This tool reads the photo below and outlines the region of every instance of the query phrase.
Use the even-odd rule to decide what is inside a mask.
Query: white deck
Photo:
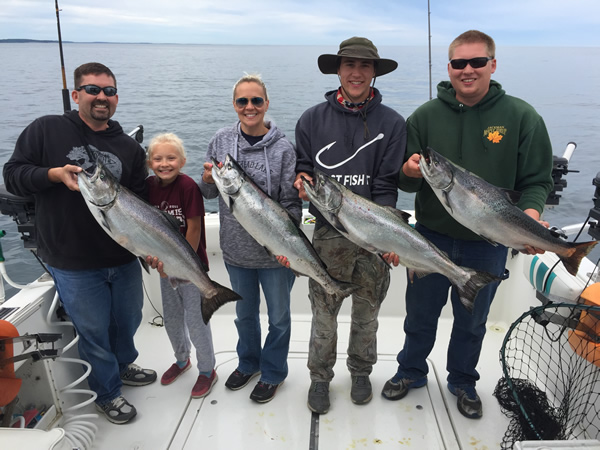
[[[237,336],[232,316],[220,315],[211,321],[216,346],[218,382],[206,399],[190,399],[190,392],[198,374],[192,369],[171,385],[162,387],[159,382],[145,387],[124,387],[124,395],[138,408],[138,415],[131,424],[120,426],[101,419],[94,448],[161,449],[233,449],[310,449],[313,413],[305,406],[310,381],[306,362],[310,316],[294,317],[289,360],[289,375],[271,402],[259,405],[248,398],[254,383],[235,393],[225,388],[224,381],[237,366],[235,347]],[[318,449],[397,448],[401,444],[420,449],[498,449],[508,421],[502,414],[492,393],[501,373],[498,355],[505,329],[489,328],[480,366],[484,376],[478,387],[484,406],[484,420],[470,420],[461,416],[456,409],[456,398],[445,389],[445,347],[450,331],[450,320],[442,320],[438,336],[438,344],[430,359],[431,372],[428,386],[410,392],[404,400],[390,402],[379,395],[383,385],[397,370],[396,355],[402,344],[402,320],[383,317],[378,335],[379,359],[371,376],[374,392],[373,400],[367,405],[354,405],[350,399],[350,377],[345,365],[345,351],[350,326],[346,317],[341,320],[339,328],[338,359],[330,392],[332,407],[326,415],[313,415],[318,421]],[[144,350],[137,361],[144,366],[154,368],[161,373],[171,364],[172,351],[164,330],[145,323],[137,336]]]
[[[223,383],[237,366],[236,344],[237,340],[233,304],[225,305],[211,319],[219,380],[205,399],[190,399],[190,393],[197,376],[196,369],[188,371],[172,385],[162,386],[159,382],[143,387],[123,386],[123,394],[138,409],[138,416],[127,425],[113,425],[101,416],[93,421],[98,427],[93,449],[315,449],[371,449],[390,448],[487,450],[499,448],[508,423],[492,393],[501,375],[499,352],[505,335],[511,323],[530,307],[540,305],[534,296],[534,290],[524,276],[531,258],[519,254],[514,260],[509,257],[510,281],[501,285],[488,320],[488,329],[478,367],[481,377],[477,389],[483,403],[484,417],[478,421],[465,418],[456,409],[456,399],[446,388],[446,350],[452,322],[450,308],[446,307],[440,321],[436,345],[429,359],[430,369],[428,386],[412,391],[401,401],[388,401],[380,395],[384,383],[395,374],[397,366],[395,358],[403,343],[405,271],[401,266],[393,270],[391,285],[381,310],[378,337],[378,361],[371,376],[374,393],[373,401],[366,405],[354,405],[350,399],[350,376],[345,364],[349,327],[350,300],[346,299],[339,317],[338,358],[330,393],[332,405],[328,413],[320,416],[311,413],[306,404],[310,380],[306,362],[311,320],[306,278],[297,278],[292,295],[292,334],[289,358],[289,375],[271,402],[261,405],[248,399],[254,383],[239,391],[228,391]],[[141,355],[135,363],[157,370],[159,376],[173,363],[173,353],[164,328],[149,324],[156,314],[147,298],[144,313],[144,320],[135,338]],[[211,265],[210,277],[229,286],[215,234],[208,234],[208,248]],[[144,279],[155,308],[161,309],[157,274]],[[29,321],[18,327],[21,334],[43,327],[40,321]],[[59,388],[67,383],[54,361],[50,366]],[[214,230],[216,216],[208,216],[206,228]],[[92,405],[83,408],[81,412],[96,412]],[[262,313],[263,331],[267,329],[266,315]],[[64,406],[70,401],[63,399],[59,402]]]

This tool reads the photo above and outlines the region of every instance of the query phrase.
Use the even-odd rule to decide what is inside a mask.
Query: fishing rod
[[[55,5],[57,21],[58,35],[61,65],[62,77],[63,84],[62,95],[64,112],[67,112],[71,110],[69,91],[67,87],[65,72],[64,58],[63,55],[62,42],[60,25],[59,12],[58,0],[55,0]]]
[[[428,0],[428,31],[429,37],[428,35],[429,41],[428,49],[429,51],[429,98],[431,101],[432,97],[432,68],[431,47],[431,31],[430,18],[431,14],[430,5],[430,0]]]

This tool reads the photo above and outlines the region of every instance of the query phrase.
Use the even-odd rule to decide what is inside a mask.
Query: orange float
[[[583,310],[579,318],[579,324],[575,330],[569,331],[568,341],[572,349],[578,354],[595,365],[600,367],[600,311],[594,310]],[[582,304],[600,307],[600,283],[595,283],[584,290],[581,296]]]
[[[14,363],[12,362],[13,352],[13,346],[12,339],[19,336],[17,329],[12,323],[4,320],[0,320],[0,406],[3,407],[12,402],[16,397],[22,384],[22,380],[17,378],[14,371]]]

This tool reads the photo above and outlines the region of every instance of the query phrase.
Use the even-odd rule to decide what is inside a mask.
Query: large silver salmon
[[[581,261],[598,242],[592,241],[577,243],[567,242],[526,214],[514,204],[518,199],[518,193],[501,189],[489,183],[478,176],[462,168],[428,147],[421,152],[422,157],[419,166],[424,178],[449,214],[458,222],[494,245],[501,244],[519,251],[524,250],[527,245],[557,254],[570,274],[576,275]]]
[[[211,280],[204,269],[200,258],[173,222],[161,211],[143,200],[118,182],[98,159],[94,173],[90,174],[85,170],[78,173],[78,185],[88,207],[98,223],[116,242],[143,260],[148,256],[156,256],[163,264],[164,272],[175,279],[190,281],[198,287],[202,295],[201,306],[204,323],[208,323],[213,313],[224,304],[241,298],[237,293]]]
[[[474,300],[479,290],[490,282],[499,280],[494,275],[459,266],[454,263],[434,245],[408,224],[409,213],[389,207],[382,206],[353,192],[319,170],[315,170],[313,185],[303,178],[304,187],[311,202],[337,230],[357,245],[371,252],[378,254],[393,252],[398,255],[400,263],[419,276],[434,273],[440,273],[447,277],[458,291],[462,303],[469,311],[473,310]]]
[[[223,164],[213,158],[212,176],[221,195],[233,215],[249,234],[272,255],[281,255],[287,258],[293,271],[311,278],[320,284],[327,293],[338,299],[343,299],[359,288],[359,286],[332,278],[307,237],[291,218],[288,211],[259,188],[234,159],[228,154]]]

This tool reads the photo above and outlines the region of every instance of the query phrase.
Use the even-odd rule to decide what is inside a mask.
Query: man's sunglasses
[[[492,57],[477,57],[469,59],[454,59],[450,60],[450,64],[453,69],[463,70],[468,64],[474,69],[481,68],[485,66],[487,62],[493,59]]]
[[[102,88],[98,86],[90,84],[91,85],[85,85],[78,87],[77,91],[84,89],[87,94],[94,95],[99,95],[102,90],[104,92],[105,96],[110,97],[117,95],[117,87],[104,87]]]
[[[247,106],[249,102],[251,102],[253,106],[258,107],[262,106],[264,103],[264,99],[261,97],[255,97],[249,98],[242,97],[235,99],[235,103],[238,107],[242,108]]]

